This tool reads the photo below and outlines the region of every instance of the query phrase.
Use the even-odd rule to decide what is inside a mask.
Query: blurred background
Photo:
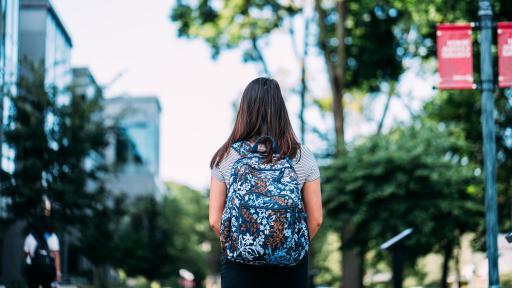
[[[478,0],[411,1],[407,0],[188,0],[0,0],[0,129],[0,286],[23,287],[23,242],[30,224],[41,217],[44,196],[51,200],[51,225],[61,240],[62,287],[219,287],[219,243],[208,224],[209,160],[231,132],[242,91],[253,78],[269,76],[279,81],[297,137],[313,151],[321,167],[325,222],[311,246],[310,269],[311,287],[391,287],[393,272],[400,273],[392,254],[402,259],[404,287],[488,287],[485,231],[480,92],[476,90],[456,91],[437,91],[436,24],[444,22],[469,22],[478,20]],[[512,287],[512,248],[503,235],[512,230],[512,89],[498,89],[495,95],[496,117],[499,270],[502,287]],[[498,0],[492,2],[495,21],[512,20],[512,1]],[[391,249],[380,249],[381,244],[410,227],[412,232]],[[478,33],[473,32],[474,54],[478,55]],[[481,64],[475,55],[475,67]]]

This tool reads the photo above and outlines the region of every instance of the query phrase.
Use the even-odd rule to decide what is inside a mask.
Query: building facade
[[[98,95],[102,95],[102,88],[96,81],[93,75],[90,70],[86,67],[74,67],[72,70],[72,87],[76,95],[83,97],[86,99],[90,99]]]
[[[59,91],[60,101],[67,101],[65,90],[71,83],[72,79],[71,56],[72,42],[71,38],[49,0],[20,0],[19,45],[19,57],[21,61],[20,73],[25,73],[24,62],[28,61],[38,64],[43,65],[44,69],[46,86],[49,87],[54,86]]]
[[[161,107],[158,98],[153,96],[141,97],[135,97],[124,96],[106,99],[105,112],[106,118],[116,122],[128,140],[131,148],[129,152],[132,156],[133,161],[129,159],[128,163],[123,164],[122,171],[108,181],[109,188],[115,192],[124,193],[130,196],[136,196],[152,194],[158,197],[164,194],[165,188],[159,177],[160,141],[160,119]],[[106,156],[108,162],[117,162],[116,155],[116,142],[112,141],[113,142],[107,151]]]
[[[18,32],[19,10],[19,0],[0,0],[0,169],[11,173],[14,167],[13,162],[13,151],[9,149],[4,143],[3,138],[3,126],[7,119],[10,105],[7,96],[15,93],[15,86],[17,78],[18,68]]]
[[[3,129],[7,119],[10,103],[7,96],[15,93],[15,83],[17,78],[18,50],[18,32],[19,10],[19,4],[18,0],[0,0],[0,189],[6,188],[8,172],[12,172],[13,166],[13,155],[12,150],[5,145],[3,135]],[[6,275],[9,270],[9,263],[7,263],[3,245],[0,245],[0,279]],[[4,208],[6,204],[5,199],[0,198],[0,218],[5,218]],[[0,226],[0,244],[3,243],[5,231]]]
[[[49,0],[0,0],[2,4],[2,22],[6,21],[6,26],[2,30],[2,47],[0,63],[5,70],[5,74],[1,73],[3,87],[14,89],[16,78],[29,72],[26,67],[27,62],[31,62],[44,69],[45,85],[49,88],[54,88],[57,93],[57,102],[66,103],[69,99],[70,93],[65,92],[72,80],[72,74],[70,56],[72,45],[71,38],[65,28]],[[21,250],[22,252],[24,239],[23,230],[26,224],[22,221],[17,221],[2,231],[2,246],[0,272],[0,282],[12,286],[23,282]],[[13,158],[14,154],[7,146],[3,145],[2,167],[11,171],[15,169]],[[61,248],[63,273],[67,273],[67,243],[61,243]],[[47,121],[53,121],[53,115],[47,115]],[[4,108],[3,117],[8,109]],[[13,11],[8,12],[10,6]],[[5,69],[5,65],[12,67]]]

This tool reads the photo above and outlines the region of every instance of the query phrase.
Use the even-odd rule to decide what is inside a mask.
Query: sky
[[[107,98],[122,95],[150,95],[158,97],[162,107],[161,120],[160,175],[163,180],[171,180],[200,189],[206,189],[210,178],[209,162],[212,155],[226,139],[231,131],[234,117],[233,103],[239,99],[244,88],[252,79],[261,76],[259,65],[242,63],[240,50],[232,50],[224,53],[216,60],[212,60],[210,48],[200,40],[188,40],[177,37],[176,29],[169,17],[173,0],[51,0],[73,40],[72,61],[73,66],[87,66],[100,84],[107,84],[122,72],[122,76],[105,91]],[[299,66],[292,52],[290,39],[286,31],[277,31],[269,40],[269,44],[264,53],[273,77],[280,83],[293,124],[297,133],[297,98],[290,91],[298,84]],[[311,97],[321,97],[327,95],[329,90],[323,61],[317,50],[313,53],[308,62]],[[431,94],[429,82],[419,81],[415,75],[405,75],[406,80],[399,89],[405,94],[415,90],[415,99],[411,105],[416,107]],[[374,128],[375,124],[365,122],[360,114],[348,118],[348,139],[360,134],[366,134]],[[323,117],[313,108],[306,112],[307,123],[312,123],[321,130],[328,130],[333,126],[329,118]],[[398,104],[391,107],[388,126],[395,121],[406,120],[408,113]],[[312,137],[308,136],[313,147],[319,146]],[[374,106],[382,106],[378,99]]]

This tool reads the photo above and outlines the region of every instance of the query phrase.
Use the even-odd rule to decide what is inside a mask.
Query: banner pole
[[[479,9],[478,13],[480,22],[480,65],[482,113],[482,125],[484,169],[485,195],[486,225],[486,243],[488,262],[489,288],[499,288],[498,252],[497,243],[498,230],[497,207],[496,182],[496,155],[495,132],[494,105],[494,81],[493,76],[492,43],[493,13],[491,0],[479,0]]]

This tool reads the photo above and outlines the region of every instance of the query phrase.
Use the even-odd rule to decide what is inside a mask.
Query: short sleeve
[[[231,148],[225,157],[220,162],[218,166],[214,166],[211,170],[211,173],[213,177],[217,180],[221,182],[227,183],[229,180],[230,176],[230,172],[233,164],[236,160],[240,158],[240,155]]]
[[[225,182],[224,176],[223,176],[221,171],[220,166],[215,166],[211,169],[211,173],[214,178],[221,182]]]
[[[36,244],[36,240],[34,238],[30,233],[25,239],[24,244],[24,252],[27,253],[27,256],[25,260],[26,264],[30,265],[32,264],[31,260],[31,256],[33,255]]]
[[[24,252],[30,254],[33,252],[31,251],[34,245],[33,244],[34,241],[32,235],[29,234],[25,239],[24,244]]]
[[[60,249],[59,241],[58,238],[55,233],[52,233],[48,239],[47,240],[48,248],[52,251],[59,251]]]
[[[302,146],[301,153],[302,153],[300,161],[303,163],[304,169],[306,173],[305,176],[304,181],[306,182],[310,182],[315,180],[319,178],[320,177],[320,173],[318,165],[314,155],[311,151],[310,149],[305,146]]]

